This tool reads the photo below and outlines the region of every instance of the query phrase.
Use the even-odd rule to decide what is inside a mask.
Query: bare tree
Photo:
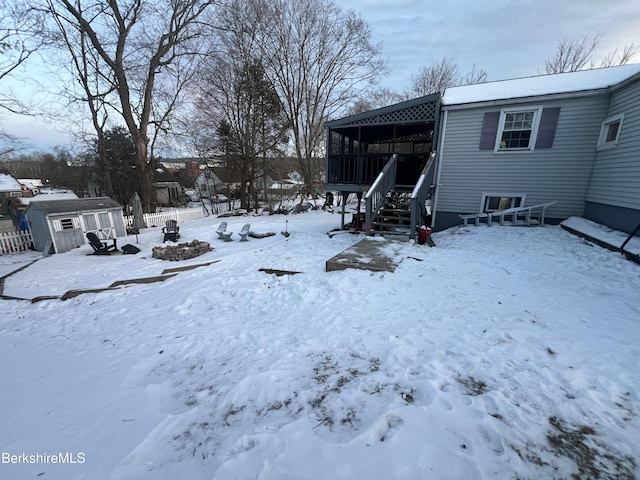
[[[347,111],[347,115],[352,115],[398,103],[406,99],[403,95],[388,88],[383,87],[365,93],[365,95],[355,99],[351,104]]]
[[[259,13],[261,38],[258,44],[267,71],[282,101],[292,131],[292,146],[299,161],[308,191],[312,191],[312,185],[317,181],[320,173],[318,154],[323,145],[324,122],[346,108],[351,100],[375,83],[385,69],[385,64],[380,58],[381,45],[371,43],[371,32],[365,20],[352,11],[344,11],[331,0],[254,0],[248,3]]]
[[[421,96],[444,91],[447,87],[455,85],[459,77],[459,72],[457,64],[450,58],[442,58],[438,63],[431,65],[424,66],[411,76],[411,92],[416,96]]]
[[[213,0],[192,0],[148,2],[144,0],[91,2],[87,0],[32,0],[36,8],[53,20],[62,51],[66,51],[71,58],[75,69],[75,77],[82,87],[82,92],[92,114],[93,124],[99,137],[107,123],[116,124],[110,117],[114,114],[124,122],[135,146],[135,163],[142,187],[141,195],[146,209],[152,209],[154,193],[151,183],[157,161],[152,148],[157,135],[165,129],[184,85],[191,77],[193,59],[196,52],[193,45],[201,36],[200,16],[213,4]]]
[[[476,70],[475,64],[471,71],[463,75],[459,74],[459,68],[453,59],[444,57],[436,64],[424,66],[411,76],[411,86],[407,96],[423,96],[445,91],[446,88],[459,85],[467,85],[479,83],[486,81],[487,74],[483,69]]]
[[[545,61],[545,72],[548,74],[571,72],[592,68],[607,67],[627,64],[638,53],[638,48],[632,44],[625,45],[620,55],[617,49],[602,56],[598,57],[595,52],[604,35],[598,35],[593,38],[586,34],[583,38],[563,39],[558,42],[555,55],[552,59]]]
[[[599,60],[599,66],[603,67],[607,67],[624,65],[630,62],[635,57],[640,48],[632,43],[624,46],[621,52],[619,54],[618,49],[616,49],[602,56]]]
[[[202,63],[198,76],[195,110],[199,132],[195,134],[200,140],[200,149],[224,151],[228,164],[241,179],[239,193],[242,208],[250,208],[249,199],[257,205],[260,186],[266,189],[264,183],[258,185],[260,179],[264,180],[267,167],[267,158],[280,154],[288,139],[289,124],[279,97],[272,82],[266,74],[263,61],[258,55],[257,41],[258,33],[254,27],[255,19],[250,17],[255,11],[245,9],[243,0],[236,0],[219,9],[216,22],[220,32],[206,61]]]
[[[460,79],[459,85],[470,85],[482,83],[486,82],[487,76],[487,72],[482,69],[476,69],[476,65],[474,64],[471,70],[462,76]]]
[[[16,2],[0,0],[0,87],[0,111],[16,114],[26,115],[30,113],[28,107],[7,86],[9,78],[14,77],[34,53],[43,46],[43,40],[41,36],[34,36],[30,33],[40,28],[42,20],[35,12],[29,10],[27,6]],[[0,158],[20,149],[20,139],[0,129]]]

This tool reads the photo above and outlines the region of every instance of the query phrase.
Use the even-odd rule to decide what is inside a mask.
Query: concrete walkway
[[[351,268],[379,272],[394,272],[397,266],[405,257],[400,253],[403,246],[407,245],[407,240],[390,239],[383,237],[366,237],[342,252],[326,261],[326,272],[343,270]]]

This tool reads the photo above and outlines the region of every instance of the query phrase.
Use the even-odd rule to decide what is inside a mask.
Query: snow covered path
[[[0,478],[97,479],[266,479],[567,478],[640,478],[640,399],[640,267],[555,227],[534,228],[492,227],[455,228],[434,235],[436,249],[405,244],[404,259],[393,274],[353,270],[325,273],[323,262],[363,237],[323,234],[340,222],[337,215],[314,211],[288,218],[291,237],[283,238],[284,217],[251,217],[252,230],[279,232],[276,236],[247,242],[219,243],[214,238],[218,219],[208,218],[183,225],[184,239],[209,240],[216,249],[190,263],[219,262],[182,273],[163,282],[61,300],[0,302],[1,452],[12,454],[83,452],[83,464],[0,463]],[[159,233],[151,231],[140,235],[141,254],[133,256],[92,257],[79,250],[46,258],[6,280],[5,293],[26,297],[104,286],[116,280],[148,276],[177,265],[150,258]],[[274,276],[258,271],[259,267],[298,271],[297,275]]]

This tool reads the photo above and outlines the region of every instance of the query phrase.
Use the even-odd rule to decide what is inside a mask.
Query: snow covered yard
[[[363,237],[346,234],[330,238],[323,233],[340,224],[338,214],[311,212],[293,216],[232,218],[229,222],[233,232],[248,220],[256,233],[277,232],[274,237],[227,243],[216,240],[216,217],[181,224],[181,241],[210,241],[215,250],[190,261],[168,262],[151,258],[151,248],[163,239],[158,228],[125,240],[143,249],[138,255],[87,256],[89,246],[41,260],[5,280],[4,294],[28,299],[80,288],[103,288],[118,280],[160,275],[165,268],[218,261],[157,283],[131,285],[114,290],[80,295],[68,300],[0,301],[0,419],[2,423],[0,479],[305,479],[638,478],[640,457],[640,266],[557,228],[484,227],[454,228],[434,235],[437,248],[403,245],[403,260],[393,274],[356,270],[325,273],[325,261]],[[277,276],[261,272],[260,268],[297,271],[301,274]],[[53,456],[78,463],[53,463]],[[290,238],[282,236],[287,219]]]

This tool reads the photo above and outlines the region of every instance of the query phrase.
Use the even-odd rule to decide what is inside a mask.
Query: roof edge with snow
[[[612,88],[636,76],[640,76],[640,64],[629,64],[621,66],[602,68],[565,73],[544,75],[497,81],[465,86],[451,87],[446,89],[442,99],[443,107],[492,101],[560,94],[586,92]]]

